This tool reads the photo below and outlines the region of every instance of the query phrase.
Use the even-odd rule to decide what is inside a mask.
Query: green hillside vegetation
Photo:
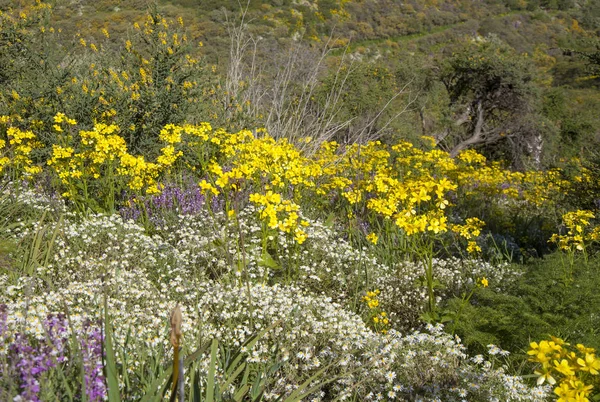
[[[463,115],[443,83],[447,60],[455,51],[481,58],[481,49],[464,50],[465,43],[490,39],[505,53],[506,69],[498,74],[510,74],[510,69],[529,69],[528,77],[517,78],[531,80],[532,97],[526,102],[536,127],[514,126],[501,137],[470,144],[492,158],[506,160],[518,167],[530,163],[554,167],[562,157],[585,156],[598,142],[597,90],[600,80],[588,54],[598,50],[599,11],[594,2],[429,2],[396,3],[383,1],[344,2],[235,2],[179,1],[151,4],[140,1],[118,1],[76,2],[56,1],[48,23],[62,32],[54,37],[53,61],[77,59],[72,67],[91,57],[89,50],[79,45],[79,38],[102,47],[108,61],[124,49],[124,41],[136,35],[131,23],[143,24],[148,9],[154,9],[169,19],[181,16],[187,41],[185,51],[200,59],[204,71],[215,70],[205,75],[195,66],[196,83],[203,87],[204,100],[220,91],[218,85],[232,79],[229,61],[233,30],[239,43],[236,79],[247,86],[234,85],[237,104],[254,100],[252,107],[235,113],[238,121],[234,125],[231,110],[220,124],[240,127],[265,125],[265,118],[274,107],[272,96],[257,96],[275,90],[268,87],[287,66],[304,84],[286,90],[297,94],[311,84],[311,104],[316,99],[327,100],[329,94],[344,92],[334,110],[328,102],[329,112],[340,129],[335,131],[338,139],[352,140],[367,135],[385,139],[408,138],[415,140],[421,135],[435,136],[442,148],[451,151],[468,137],[468,130],[460,119],[476,117]],[[193,121],[195,114],[179,110],[176,114]],[[232,105],[232,99],[213,99],[212,103]],[[102,29],[110,29],[109,39],[102,34]],[[319,89],[310,83],[314,78],[319,82]],[[225,116],[213,110],[209,115]],[[327,82],[335,82],[339,87],[328,86]],[[61,71],[58,75],[66,77],[69,72]],[[323,103],[309,107],[323,108]],[[523,115],[521,121],[532,121]]]

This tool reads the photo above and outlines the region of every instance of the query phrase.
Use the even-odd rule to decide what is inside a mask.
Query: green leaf
[[[194,402],[200,402],[201,398],[200,376],[198,374],[197,370],[192,370],[191,373],[190,371],[191,375],[190,381],[192,385],[191,388],[191,400]]]
[[[324,224],[327,228],[333,228],[335,221],[335,215],[333,212],[329,214]]]
[[[259,373],[258,373],[255,379],[254,383],[251,388],[251,394],[250,396],[252,401],[258,400],[261,395],[262,395],[262,389],[264,384],[264,380],[263,373],[261,372]]]
[[[246,363],[244,361],[233,373],[229,374],[226,378],[226,380],[220,387],[221,389],[226,390],[231,383],[244,371],[246,367]]]
[[[436,322],[436,316],[434,313],[428,312],[424,312],[426,313],[421,314],[420,319],[425,322],[428,323],[432,323]]]
[[[276,262],[268,252],[268,251],[264,250],[260,259],[258,262],[259,266],[261,266],[273,269],[279,269],[280,267],[279,263]]]
[[[454,320],[454,317],[450,315],[445,315],[441,317],[440,322],[440,323],[444,323],[449,322]]]
[[[249,390],[249,386],[246,384],[245,384],[237,391],[233,398],[237,402],[241,402]]]
[[[314,380],[318,378],[326,371],[331,367],[337,364],[337,362],[335,362],[325,367],[324,367],[312,376],[303,383],[291,394],[283,402],[295,402],[299,401],[309,394],[315,391],[325,385],[338,379],[337,376],[329,379],[329,380],[319,383],[309,388],[308,387]],[[304,392],[302,391],[307,390]]]
[[[214,402],[215,381],[215,377],[217,358],[218,344],[218,340],[213,339],[211,347],[211,359],[208,372],[207,385],[206,395],[205,402]]]

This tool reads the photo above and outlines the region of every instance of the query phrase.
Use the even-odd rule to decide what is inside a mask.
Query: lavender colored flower
[[[6,331],[7,331],[7,321],[8,315],[7,306],[4,304],[0,304],[0,342],[4,340]]]
[[[121,208],[119,211],[121,216],[126,220],[131,220],[136,221],[141,217],[142,213],[141,209],[137,206],[133,198],[130,198],[128,201],[129,206]]]
[[[366,234],[370,232],[370,226],[368,221],[366,220],[360,219],[359,222],[359,227],[362,232]]]
[[[146,197],[142,200],[131,198],[129,199],[128,206],[120,209],[121,216],[125,219],[131,219],[136,221],[145,214],[152,223],[159,225],[164,222],[163,217],[165,213],[176,213],[186,215],[193,215],[199,213],[205,205],[205,198],[200,189],[195,181],[189,179],[181,186],[172,183],[161,185],[161,193],[159,194]]]
[[[221,197],[217,196],[215,196],[211,198],[211,209],[214,211],[219,211],[224,209],[225,205],[225,199]]]
[[[14,342],[10,345],[9,349],[19,375],[21,392],[19,396],[22,400],[38,402],[40,400],[38,395],[40,391],[40,377],[48,371],[66,360],[65,354],[65,350],[67,343],[67,323],[65,317],[61,315],[55,316],[51,315],[44,321],[43,325],[46,332],[46,338],[43,342],[33,341],[25,335],[20,333],[16,333]]]
[[[83,361],[86,394],[90,402],[103,401],[107,395],[107,391],[103,374],[102,355],[103,351],[102,346],[102,332],[99,325],[95,325],[90,321],[84,322],[83,335],[80,339]]]

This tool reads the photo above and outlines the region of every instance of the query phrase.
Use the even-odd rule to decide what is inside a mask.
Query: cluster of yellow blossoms
[[[368,309],[369,316],[369,320],[367,321],[374,330],[381,333],[385,334],[389,331],[390,327],[390,322],[386,312],[381,309],[378,297],[380,294],[380,290],[376,289],[375,291],[368,291],[365,296],[363,296],[362,300],[366,305]]]
[[[77,198],[80,190],[87,192],[93,187],[96,181],[101,188],[109,182],[108,187],[117,187],[118,182],[124,181],[131,190],[138,191],[145,188],[148,193],[155,193],[159,192],[156,180],[160,172],[161,164],[146,162],[144,156],[135,156],[128,153],[126,142],[120,135],[120,128],[113,124],[96,123],[92,130],[79,130],[78,135],[79,142],[74,140],[74,136],[71,130],[77,124],[75,120],[67,118],[64,114],[59,113],[54,117],[56,134],[60,144],[53,144],[52,156],[47,162],[53,169],[67,190],[63,196],[73,199]],[[100,194],[107,189],[99,188]]]
[[[587,243],[600,241],[600,225],[594,228],[590,228],[590,220],[596,218],[592,211],[578,210],[576,211],[567,213],[562,216],[563,223],[567,231],[565,235],[553,234],[549,241],[557,244],[561,250],[571,252],[580,251],[584,251]]]
[[[11,119],[7,116],[0,116],[0,133],[5,130],[5,140],[0,135],[0,174],[5,168],[12,167],[16,173],[21,173],[24,178],[30,178],[39,173],[43,170],[34,164],[30,155],[33,150],[42,146],[34,133],[30,130],[23,130],[9,125]]]
[[[302,230],[300,226],[308,226],[308,222],[300,219],[298,213],[300,209],[298,205],[288,200],[282,200],[280,195],[269,190],[265,195],[257,193],[251,194],[249,200],[260,207],[260,218],[266,221],[270,229],[278,229],[284,233],[293,233],[295,240],[301,245],[306,239],[306,233]]]
[[[556,386],[554,392],[558,397],[558,402],[589,402],[594,385],[600,381],[600,360],[596,355],[595,349],[579,344],[574,348],[560,338],[552,337],[551,341],[532,342],[528,353],[531,361],[539,364],[540,368],[534,372],[538,377],[538,384],[548,383]]]
[[[373,244],[377,244],[379,239],[378,235],[375,233],[371,233],[366,236],[366,239]]]
[[[100,186],[106,185],[108,179],[109,185],[117,187],[123,182],[128,189],[137,193],[154,194],[160,193],[158,181],[160,175],[169,173],[180,157],[184,155],[184,147],[196,146],[200,142],[212,140],[207,135],[212,129],[207,122],[197,126],[186,125],[180,126],[169,124],[162,129],[158,139],[164,144],[155,162],[149,161],[142,155],[133,155],[128,152],[126,141],[122,136],[120,127],[114,124],[96,123],[91,131],[81,130],[75,135],[69,127],[77,125],[76,121],[59,112],[54,119],[55,123],[54,127],[60,144],[52,144],[52,156],[46,163],[52,167],[67,190],[63,195],[74,200],[82,188],[86,189],[98,181]],[[78,137],[79,141],[73,139]]]
[[[421,149],[404,140],[389,147],[377,141],[343,146],[333,141],[313,145],[310,138],[304,140],[308,152],[284,139],[275,140],[262,130],[230,133],[222,129],[213,129],[208,123],[179,125],[167,124],[156,138],[161,150],[153,161],[147,160],[147,156],[130,154],[119,126],[112,124],[97,123],[91,130],[78,130],[76,122],[59,112],[55,117],[56,144],[52,145],[51,158],[45,162],[51,166],[65,188],[65,196],[74,198],[84,190],[91,196],[107,194],[107,186],[113,189],[111,194],[120,194],[126,188],[141,195],[159,193],[161,179],[185,169],[198,175],[202,191],[209,196],[223,196],[229,209],[229,200],[243,198],[259,207],[259,213],[268,228],[291,234],[300,244],[306,237],[300,217],[300,208],[313,207],[325,212],[345,211],[350,218],[356,216],[392,227],[406,235],[427,234],[437,235],[452,230],[468,241],[468,252],[480,251],[475,241],[483,225],[483,221],[467,217],[465,225],[451,225],[448,220],[449,211],[458,200],[503,200],[503,205],[510,205],[510,201],[529,203],[533,205],[548,204],[559,187],[563,193],[569,185],[560,179],[559,171],[519,173],[504,169],[471,149],[454,158],[439,149]],[[41,171],[41,163],[36,164],[28,157],[31,150],[39,145],[32,131],[22,131],[11,126],[8,117],[1,120],[6,127],[6,140],[0,135],[0,168],[9,164],[16,165],[29,175]],[[367,240],[377,244],[378,236],[373,232]]]
[[[467,252],[472,253],[481,252],[481,249],[474,240],[476,238],[480,235],[482,229],[485,224],[484,222],[477,218],[467,218],[464,225],[452,225],[452,231],[456,233],[460,236],[468,241],[467,248]]]

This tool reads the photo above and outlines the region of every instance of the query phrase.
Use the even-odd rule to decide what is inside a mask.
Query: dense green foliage
[[[600,347],[600,337],[597,313],[600,308],[600,297],[597,290],[600,285],[597,271],[600,265],[597,258],[586,263],[580,261],[575,272],[573,283],[566,285],[563,280],[563,262],[559,254],[554,254],[542,260],[536,260],[526,265],[524,275],[503,293],[499,293],[486,289],[481,289],[472,297],[470,305],[463,310],[464,320],[460,321],[455,331],[472,350],[482,352],[488,344],[496,344],[508,350],[518,350],[525,349],[529,340],[543,339],[551,334],[558,336],[570,342],[582,343],[596,348]],[[455,308],[460,304],[460,299],[456,299],[449,304]]]
[[[399,5],[388,2],[249,2],[243,10],[238,3],[181,1],[152,5],[150,27],[146,18],[147,6],[135,1],[77,4],[58,0],[51,11],[43,10],[12,26],[3,18],[3,26],[21,43],[18,47],[0,43],[3,88],[0,94],[2,114],[17,113],[28,121],[42,121],[49,129],[54,110],[61,110],[82,123],[105,117],[132,128],[128,140],[135,149],[151,150],[151,138],[165,122],[197,122],[201,114],[216,125],[237,129],[250,126],[266,126],[274,136],[309,135],[298,127],[310,127],[311,135],[350,140],[380,138],[391,142],[398,138],[418,139],[421,134],[432,136],[449,152],[472,146],[493,158],[506,160],[520,168],[528,165],[555,166],[561,157],[586,157],[598,142],[598,102],[597,54],[598,10],[593,1],[537,2],[410,2]],[[160,25],[161,17],[174,18],[170,27]],[[143,65],[152,79],[147,81],[139,75]],[[483,119],[478,118],[477,102],[482,101]],[[20,96],[16,103],[13,89]],[[485,128],[477,129],[480,119]]]

